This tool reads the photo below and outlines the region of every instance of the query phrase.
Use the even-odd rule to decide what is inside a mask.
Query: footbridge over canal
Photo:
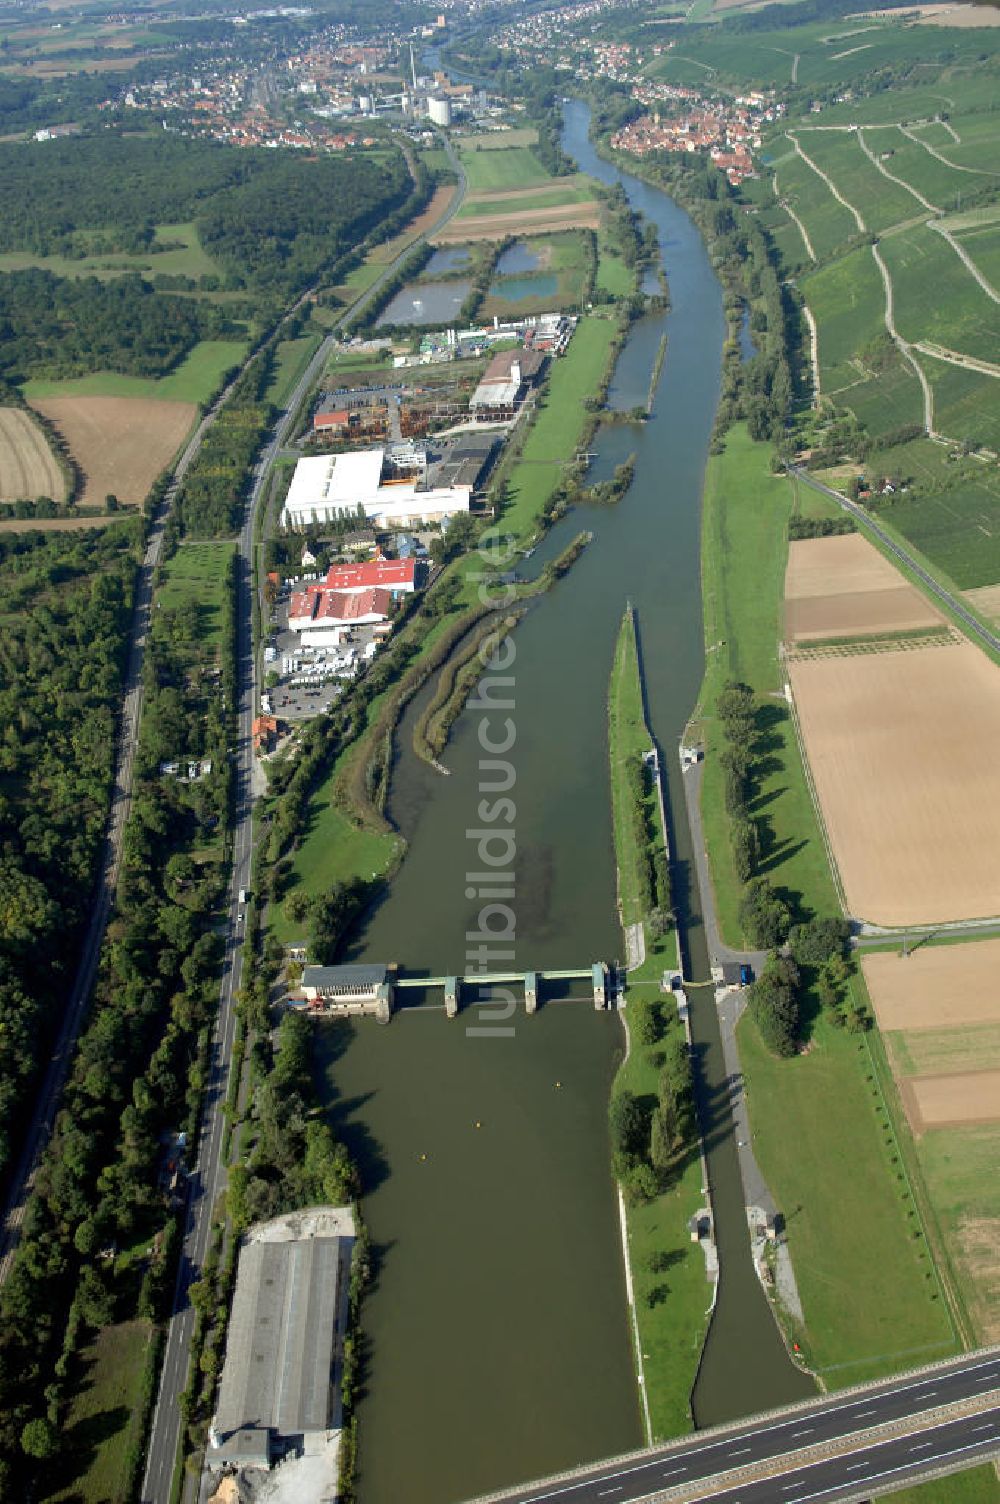
[[[408,989],[443,989],[446,1016],[457,1017],[463,990],[472,988],[524,986],[526,1012],[530,1015],[537,1011],[543,983],[567,980],[584,980],[591,983],[595,1009],[605,1009],[612,997],[612,971],[605,962],[597,962],[583,968],[532,970],[525,972],[486,972],[438,977],[412,977],[397,975],[393,984],[396,991]]]
[[[939,1477],[1000,1459],[1000,1348],[995,1347],[954,1357],[895,1377],[826,1396],[550,1478],[480,1497],[473,1504],[653,1504],[834,1504],[856,1504],[924,1480]]]

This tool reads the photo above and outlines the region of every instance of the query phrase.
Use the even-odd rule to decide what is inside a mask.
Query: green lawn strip
[[[789,1247],[806,1317],[804,1329],[795,1333],[807,1360],[830,1388],[844,1387],[946,1355],[959,1348],[898,1151],[896,1136],[871,1066],[866,1040],[837,1029],[822,1016],[813,1023],[809,1052],[783,1061],[766,1051],[753,1022],[745,1018],[739,1029],[740,1056],[746,1084],[755,1151],[764,1176],[786,1216]]]
[[[282,407],[287,401],[297,381],[320,344],[322,336],[314,332],[293,339],[280,341],[276,348],[274,372],[265,394],[266,400]]]
[[[725,741],[714,715],[714,702],[729,679],[747,682],[760,697],[775,697],[780,687],[777,647],[780,636],[788,520],[795,502],[792,487],[770,473],[770,446],[751,442],[742,426],[730,431],[723,454],[709,457],[704,494],[702,558],[707,664],[698,710],[707,748],[702,787],[702,812],[720,926],[727,942],[739,946],[742,936],[737,913],[742,889],[732,862],[720,760]],[[763,825],[765,858],[760,871],[779,889],[787,889],[819,914],[837,914],[839,905],[789,713],[783,698],[770,698],[774,713],[766,771],[750,813]]]
[[[700,1160],[695,1147],[678,1179],[669,1189],[645,1204],[626,1207],[626,1216],[637,1320],[654,1441],[691,1430],[689,1401],[707,1328],[712,1290],[706,1276],[704,1256],[699,1246],[691,1242],[688,1219],[704,1204]],[[658,1073],[654,1058],[662,1045],[647,1049],[632,1042],[630,1053],[616,1076],[615,1090],[628,1089],[640,1098],[656,1098]],[[663,1009],[671,1031],[681,1029],[674,1004],[667,999]],[[660,1272],[651,1267],[655,1255],[665,1256],[669,1266]]]
[[[73,1390],[61,1443],[78,1469],[71,1486],[43,1495],[47,1504],[105,1504],[125,1498],[129,1452],[133,1446],[141,1446],[143,1440],[136,1428],[141,1424],[140,1399],[147,1350],[153,1329],[147,1321],[137,1319],[105,1327],[80,1355],[82,1376]]]
[[[989,1465],[984,1465],[924,1484],[894,1492],[893,1496],[894,1504],[1000,1504],[1000,1484],[995,1469]]]
[[[171,373],[159,379],[129,376],[111,372],[103,372],[68,380],[33,380],[25,383],[21,389],[28,400],[41,397],[101,396],[150,398],[206,404],[220,387],[224,374],[241,364],[248,347],[247,341],[200,341]]]
[[[998,1263],[997,1241],[1000,1230],[1000,1181],[995,1172],[1000,1150],[1000,1125],[996,1123],[930,1130],[916,1141],[916,1153],[933,1207],[943,1243],[947,1246],[977,1340],[994,1339],[1000,1322],[1000,1282],[997,1277]]]
[[[609,692],[609,735],[614,836],[617,863],[621,920],[624,925],[634,924],[645,918],[642,900],[641,855],[636,845],[628,768],[637,764],[651,747],[651,740],[645,721],[640,673],[633,617],[628,612],[623,620],[616,645]]]
[[[21,251],[0,254],[0,273],[38,266],[63,277],[96,276],[103,280],[138,270],[149,282],[158,274],[198,278],[204,275],[221,277],[223,273],[217,263],[202,248],[194,222],[157,225],[153,246],[149,250],[134,254],[112,252],[81,257],[43,256]]]
[[[565,355],[552,363],[550,377],[520,458],[512,470],[509,489],[510,499],[499,522],[499,531],[526,540],[533,534],[541,511],[562,476],[562,467],[576,453],[587,416],[584,404],[601,386],[618,325],[611,319],[591,315],[580,320]]]
[[[163,565],[162,580],[157,593],[157,601],[160,608],[174,609],[191,604],[196,605],[201,639],[213,653],[220,648],[225,606],[227,565],[237,545],[231,540],[182,543],[175,554]]]

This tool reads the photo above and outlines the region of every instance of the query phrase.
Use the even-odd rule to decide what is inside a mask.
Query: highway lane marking
[[[611,1494],[617,1493],[622,1491],[624,1485],[615,1485],[614,1487],[605,1490],[599,1491],[597,1497],[604,1497]]]
[[[738,1456],[750,1452],[753,1447],[746,1447],[742,1448],[736,1449],[730,1451],[725,1455],[729,1456]]]
[[[791,1433],[793,1439],[794,1438],[812,1433],[815,1429],[815,1427],[806,1427],[795,1432]]]
[[[865,1460],[846,1465],[845,1470],[857,1470],[863,1468],[867,1469],[871,1464],[869,1460]]]
[[[923,1450],[934,1445],[935,1444],[933,1440],[929,1440],[911,1445],[909,1449],[912,1452]]]

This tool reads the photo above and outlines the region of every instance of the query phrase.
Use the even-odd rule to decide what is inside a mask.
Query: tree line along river
[[[529,1019],[520,1001],[503,1034],[490,1033],[487,1011],[470,1004],[453,1022],[432,1005],[402,1010],[385,1030],[366,1020],[319,1030],[319,1046],[335,1124],[360,1162],[378,1275],[364,1305],[365,1379],[359,1407],[361,1504],[439,1504],[643,1444],[607,1127],[608,1093],[625,1044],[620,1019],[583,1001],[555,1000]],[[520,970],[579,966],[620,956],[609,796],[606,695],[615,637],[627,599],[638,611],[650,720],[668,766],[687,976],[708,977],[675,752],[704,672],[699,565],[701,486],[718,394],[724,327],[721,292],[694,224],[665,194],[601,161],[588,140],[589,110],[574,100],[565,109],[563,146],[586,173],[623,184],[633,206],[657,227],[673,308],[635,324],[616,366],[610,400],[623,408],[642,403],[663,329],[670,338],[650,421],[641,428],[608,427],[596,441],[598,479],[633,450],[637,457],[632,489],[616,509],[578,509],[549,532],[531,563],[539,568],[586,525],[596,536],[569,574],[535,604],[513,637],[513,746],[515,966]],[[478,715],[467,711],[454,727],[444,779],[412,755],[411,732],[424,698],[417,696],[398,732],[390,811],[409,842],[407,858],[358,942],[356,955],[438,975],[462,972],[482,901],[466,875],[482,867],[471,832],[481,827]],[[808,1393],[807,1380],[790,1364],[752,1267],[714,1004],[704,989],[694,991],[693,1026],[702,1115],[723,1277],[692,1405],[698,1425],[757,1410]]]

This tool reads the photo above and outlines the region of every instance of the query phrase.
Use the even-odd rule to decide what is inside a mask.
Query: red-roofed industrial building
[[[346,592],[316,586],[293,595],[289,607],[289,629],[300,632],[303,646],[325,646],[337,643],[346,631],[358,626],[375,624],[387,621],[393,609],[393,596],[388,589],[369,587]]]
[[[389,590],[393,596],[410,593],[423,586],[425,567],[422,561],[411,559],[407,560],[376,558],[359,564],[330,566],[324,582],[324,588],[349,593],[377,588]]]

